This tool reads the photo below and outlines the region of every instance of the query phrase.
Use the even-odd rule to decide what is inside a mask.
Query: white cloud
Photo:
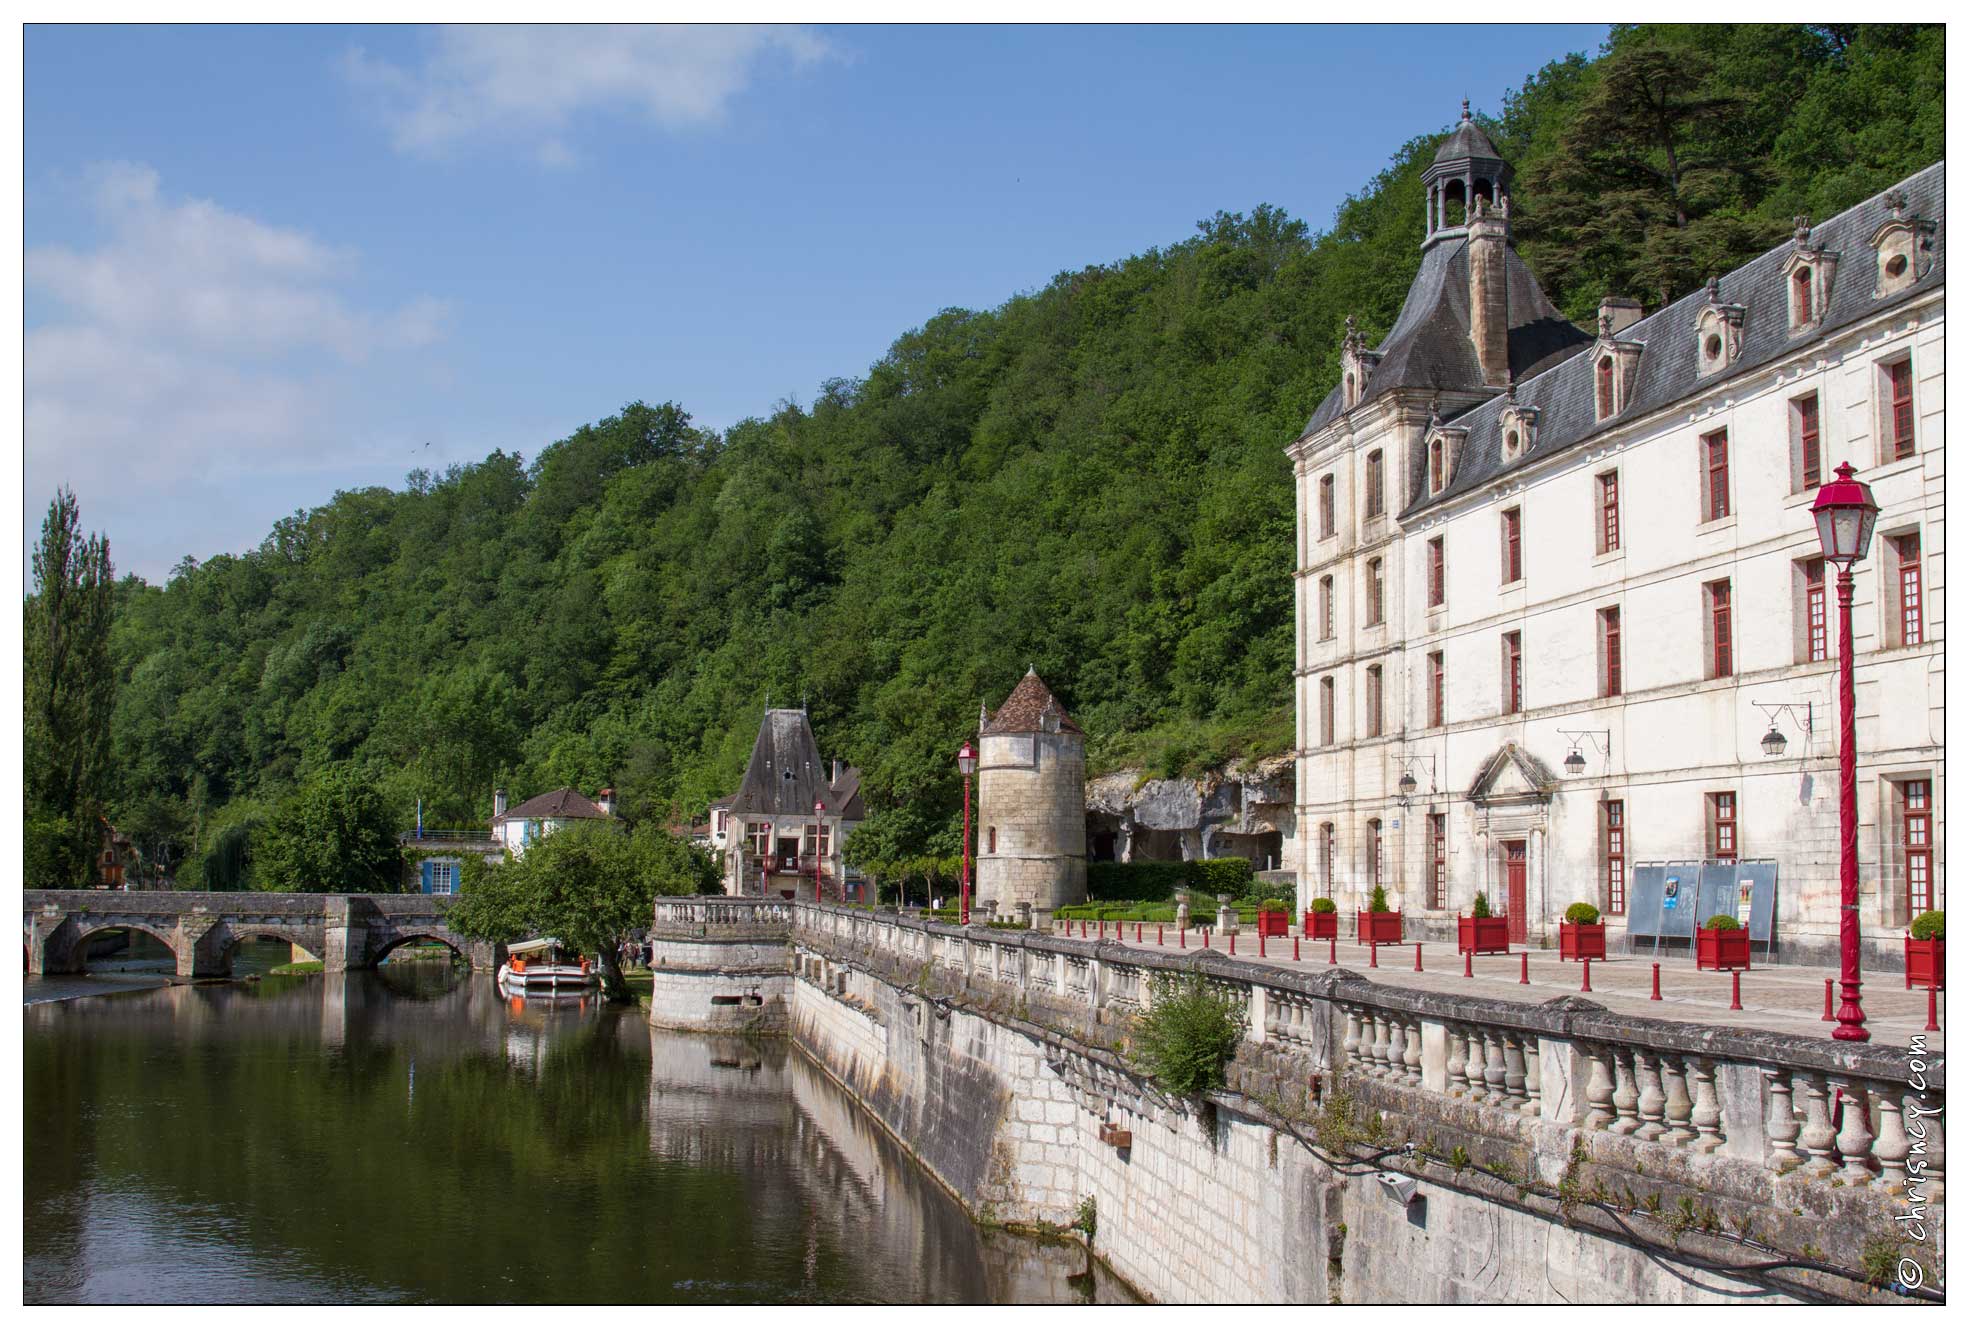
[[[574,158],[564,136],[577,113],[626,109],[667,130],[717,122],[772,55],[799,66],[835,53],[821,36],[801,27],[734,25],[501,25],[439,27],[423,65],[412,71],[353,48],[342,60],[344,77],[371,99],[371,110],[386,124],[399,151],[432,154],[471,140],[489,138],[522,146],[544,165],[565,165]]]
[[[379,311],[359,307],[348,293],[357,268],[355,255],[297,230],[265,223],[207,200],[167,198],[153,169],[117,163],[90,172],[88,202],[104,236],[95,246],[40,245],[25,254],[30,318],[24,353],[27,497],[31,507],[64,482],[73,485],[95,510],[171,527],[185,548],[211,552],[195,513],[179,503],[189,493],[246,489],[272,475],[383,462],[383,445],[353,442],[343,403],[362,400],[365,376],[398,353],[429,346],[445,335],[444,304],[425,297]]]

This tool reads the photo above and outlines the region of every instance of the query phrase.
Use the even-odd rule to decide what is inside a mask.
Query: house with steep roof
[[[1467,112],[1425,173],[1422,265],[1393,328],[1377,348],[1349,328],[1336,385],[1288,449],[1296,480],[1297,863],[1301,904],[1324,895],[1351,909],[1380,885],[1416,935],[1447,936],[1481,891],[1509,918],[1514,941],[1550,939],[1567,904],[1591,902],[1621,931],[1643,864],[1696,860],[1776,871],[1776,934],[1787,959],[1833,953],[1839,924],[1837,625],[1810,505],[1839,462],[1852,463],[1881,506],[1872,548],[1856,570],[1862,919],[1868,950],[1884,956],[1913,915],[1941,905],[1944,167],[1939,163],[1823,222],[1801,218],[1789,240],[1652,313],[1616,292],[1587,330],[1561,319],[1511,245],[1510,168]]]
[[[506,850],[517,857],[523,854],[526,846],[557,829],[576,821],[611,819],[614,815],[614,790],[605,788],[592,801],[575,789],[564,787],[533,797],[512,808],[506,807],[507,796],[503,789],[494,792],[493,836]]]
[[[726,815],[725,884],[728,895],[780,895],[787,898],[862,899],[862,882],[845,865],[841,851],[846,836],[866,818],[858,769],[822,760],[806,709],[766,709],[739,790],[713,807],[712,838],[716,844],[720,811]]]

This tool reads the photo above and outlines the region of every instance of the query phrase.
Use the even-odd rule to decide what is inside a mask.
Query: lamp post
[[[966,927],[969,923],[970,854],[971,844],[970,817],[970,781],[977,768],[978,756],[968,739],[957,754],[957,763],[963,779],[963,830],[960,865],[960,924]]]
[[[1825,559],[1838,567],[1837,596],[1840,636],[1839,661],[1840,843],[1840,1003],[1832,1038],[1844,1041],[1867,1041],[1870,1037],[1860,1002],[1857,836],[1858,832],[1853,640],[1852,635],[1853,565],[1866,554],[1879,508],[1866,484],[1854,480],[1855,467],[1843,462],[1835,471],[1837,478],[1820,488],[1812,509]]]
[[[823,818],[825,810],[824,802],[817,799],[814,808],[816,818],[815,861],[816,904],[821,903],[822,899],[821,889],[823,856],[821,852],[821,840],[824,827]]]

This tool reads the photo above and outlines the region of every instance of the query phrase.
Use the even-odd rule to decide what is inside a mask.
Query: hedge
[[[1088,892],[1090,900],[1109,901],[1159,902],[1170,900],[1178,888],[1186,888],[1213,897],[1220,894],[1238,898],[1250,895],[1256,884],[1251,861],[1236,857],[1175,862],[1097,862],[1088,864]]]

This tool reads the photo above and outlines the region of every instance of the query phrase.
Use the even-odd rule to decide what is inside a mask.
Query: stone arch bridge
[[[327,973],[373,968],[395,947],[421,938],[441,942],[468,959],[475,969],[493,970],[503,959],[503,946],[463,938],[446,925],[452,897],[437,895],[345,895],[255,892],[24,891],[24,935],[28,972],[36,975],[82,972],[89,937],[110,929],[130,929],[150,935],[172,950],[181,977],[221,977],[230,973],[234,949],[242,940],[270,937],[296,944],[321,960]]]

